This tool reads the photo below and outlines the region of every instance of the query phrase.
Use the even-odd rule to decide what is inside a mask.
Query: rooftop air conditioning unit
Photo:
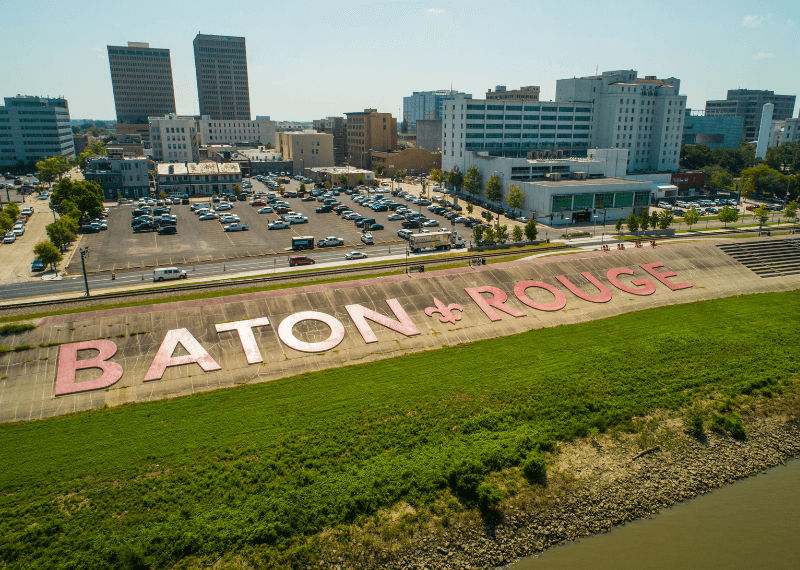
[[[555,172],[550,172],[545,175],[545,179],[549,181],[561,181],[561,173]]]

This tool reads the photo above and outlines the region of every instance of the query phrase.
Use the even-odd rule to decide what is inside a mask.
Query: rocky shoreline
[[[504,505],[502,520],[495,525],[465,523],[453,525],[443,534],[417,536],[411,547],[394,559],[378,566],[387,569],[484,569],[497,568],[555,545],[609,530],[614,526],[652,515],[665,508],[800,456],[800,422],[795,416],[776,415],[756,418],[747,423],[748,439],[739,441],[724,433],[708,432],[702,441],[683,433],[678,421],[673,420],[671,430],[680,440],[673,445],[653,445],[641,453],[641,444],[637,447],[632,440],[611,442],[610,438],[567,444],[559,451],[557,470],[572,480],[561,491],[545,492],[541,502],[532,508],[521,499]],[[330,566],[341,569],[373,566],[340,561]]]

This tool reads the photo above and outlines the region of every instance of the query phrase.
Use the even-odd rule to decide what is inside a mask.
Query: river
[[[800,458],[762,473],[676,505],[649,518],[625,524],[610,531],[547,550],[542,554],[521,560],[509,566],[509,570],[566,570],[589,568],[593,570],[721,568],[732,569],[781,569],[800,568]]]

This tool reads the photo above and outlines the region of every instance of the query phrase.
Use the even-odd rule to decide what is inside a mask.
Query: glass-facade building
[[[413,92],[412,96],[403,97],[403,120],[411,130],[416,130],[416,122],[419,120],[441,120],[442,118],[444,101],[451,99],[456,95],[463,95],[466,99],[471,99],[473,95],[451,90],[441,90],[435,91]]]
[[[711,116],[701,111],[693,111],[687,108],[682,136],[682,142],[689,145],[698,144],[706,145],[712,148],[720,147],[725,148],[739,148],[744,119],[737,116]]]

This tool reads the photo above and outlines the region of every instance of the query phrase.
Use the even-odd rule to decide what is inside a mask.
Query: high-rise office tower
[[[149,116],[163,116],[176,111],[170,53],[169,49],[150,48],[148,43],[128,42],[127,47],[119,46],[107,46],[116,111],[118,123],[133,124],[147,124]]]
[[[728,91],[726,100],[707,100],[705,111],[707,116],[740,117],[744,119],[741,134],[741,140],[751,141],[758,137],[764,105],[770,103],[774,105],[773,120],[784,120],[792,117],[796,99],[795,95],[776,95],[773,91],[763,90],[737,89]]]
[[[5,97],[5,106],[0,106],[0,167],[5,168],[32,165],[41,160],[54,156],[62,155],[71,158],[75,157],[74,146],[68,104],[66,99],[16,95],[16,97]]]
[[[200,115],[208,115],[214,120],[240,120],[249,121],[251,117],[250,107],[245,37],[217,36],[198,34],[193,42],[195,59]]]

